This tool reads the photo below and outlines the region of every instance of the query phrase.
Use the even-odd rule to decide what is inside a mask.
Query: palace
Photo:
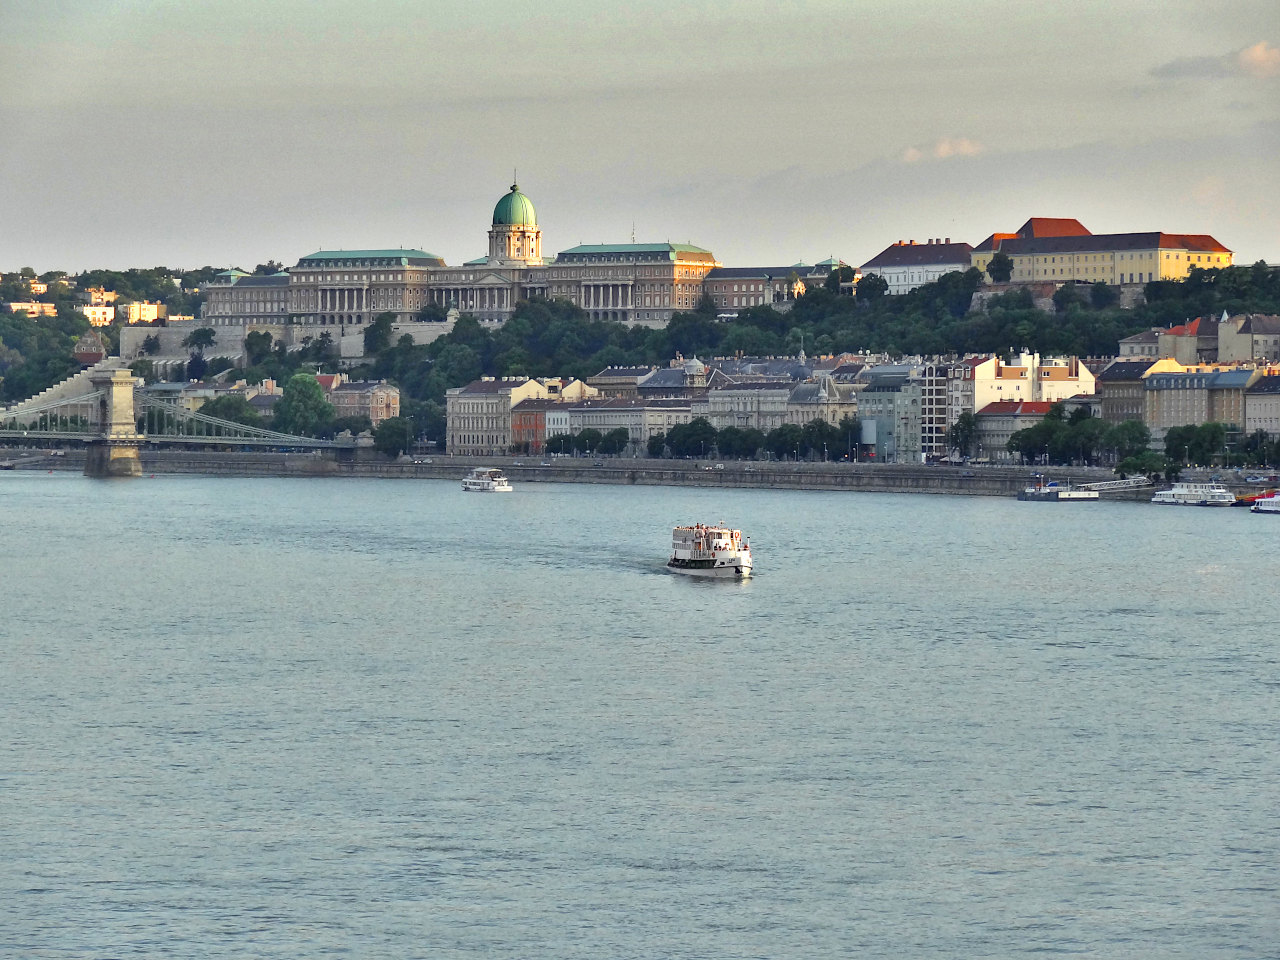
[[[519,301],[535,297],[566,300],[584,309],[592,318],[653,327],[663,327],[676,312],[694,310],[705,293],[722,310],[791,301],[809,284],[821,283],[839,261],[771,268],[724,268],[710,251],[691,244],[631,243],[574,246],[544,260],[541,231],[532,201],[514,184],[496,203],[488,235],[488,255],[458,266],[448,266],[440,256],[418,249],[322,250],[302,257],[290,271],[265,278],[228,270],[206,286],[202,321],[212,327],[229,327],[225,342],[259,329],[291,342],[326,332],[337,342],[360,334],[376,317],[390,312],[399,324],[442,320],[454,310],[485,323],[501,324],[512,315]]]

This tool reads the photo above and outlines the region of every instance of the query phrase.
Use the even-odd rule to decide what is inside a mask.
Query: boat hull
[[[744,579],[751,576],[751,566],[730,561],[719,565],[703,566],[693,566],[699,561],[679,561],[674,558],[666,564],[669,571],[683,575],[719,579]]]

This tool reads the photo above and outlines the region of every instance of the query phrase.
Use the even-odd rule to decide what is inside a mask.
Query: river
[[[0,955],[17,957],[964,958],[1050,954],[1116,958],[1255,958],[1280,956],[1280,649],[1276,597],[1280,521],[1239,510],[1178,509],[1119,503],[1040,504],[993,498],[557,484],[520,484],[513,495],[465,495],[449,481],[163,477],[104,483],[68,474],[0,474],[1,674]],[[749,533],[758,576],[744,583],[705,582],[664,572],[671,525],[725,521]]]

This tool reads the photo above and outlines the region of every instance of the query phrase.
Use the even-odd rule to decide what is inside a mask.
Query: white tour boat
[[[690,575],[720,578],[745,578],[751,576],[752,564],[749,543],[740,531],[723,527],[699,524],[691,526],[677,526],[672,531],[672,554],[667,566],[674,572]]]
[[[1236,497],[1220,483],[1197,482],[1176,482],[1170,490],[1157,492],[1150,501],[1154,504],[1163,504],[1201,506],[1234,506]]]
[[[462,480],[462,490],[469,492],[512,492],[513,488],[501,469],[488,467],[476,467]]]
[[[1280,514],[1280,493],[1274,493],[1255,498],[1250,508],[1251,512],[1258,513],[1263,513]]]

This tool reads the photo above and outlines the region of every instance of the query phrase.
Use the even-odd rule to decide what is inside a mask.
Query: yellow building
[[[1013,260],[1012,282],[1018,283],[1074,281],[1115,285],[1145,283],[1157,280],[1176,280],[1185,278],[1193,266],[1204,269],[1225,267],[1232,265],[1232,252],[1211,236],[1152,232],[1093,235],[1076,221],[1033,217],[1015,235],[995,234],[973,251],[971,264],[985,271],[995,253],[1003,252]]]

